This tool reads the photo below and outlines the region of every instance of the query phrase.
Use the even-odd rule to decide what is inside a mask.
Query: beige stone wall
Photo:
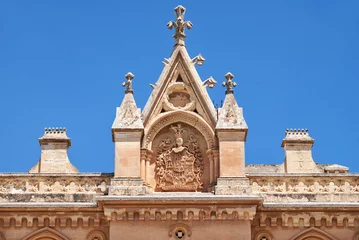
[[[140,177],[140,146],[141,132],[136,131],[134,132],[116,132],[114,137],[115,143],[115,162],[114,177]]]
[[[143,239],[150,240],[161,240],[176,239],[169,236],[172,229],[175,230],[177,225],[179,227],[186,225],[191,232],[191,236],[184,239],[203,240],[219,239],[224,240],[226,239],[231,240],[235,239],[242,240],[247,240],[251,239],[250,226],[250,221],[223,221],[187,222],[186,221],[180,222],[165,221],[153,222],[147,221],[149,222],[127,222],[123,223],[113,222],[110,223],[110,240],[115,239],[122,240],[120,239],[143,240]]]
[[[219,139],[219,143],[220,157],[219,155],[220,163],[219,169],[220,177],[244,177],[245,157],[245,153],[243,137],[241,135],[231,132],[219,132],[218,135]]]

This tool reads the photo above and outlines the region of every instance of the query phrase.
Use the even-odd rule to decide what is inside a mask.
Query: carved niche
[[[160,191],[200,191],[203,187],[204,160],[201,148],[201,142],[197,139],[200,135],[198,131],[191,126],[181,123],[176,123],[166,127],[167,133],[161,135],[155,150],[155,171],[156,189]]]

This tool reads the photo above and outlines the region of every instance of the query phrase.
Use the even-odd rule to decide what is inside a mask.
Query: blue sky
[[[137,105],[143,108],[151,91],[149,84],[156,82],[163,68],[161,61],[170,56],[174,41],[171,37],[174,32],[166,29],[166,23],[174,18],[173,8],[180,4],[187,8],[186,18],[194,24],[193,29],[187,32],[187,49],[192,58],[201,52],[207,61],[197,70],[203,80],[212,75],[220,84],[228,70],[232,72],[238,85],[235,90],[238,103],[242,106],[249,129],[246,147],[246,163],[281,164],[285,155],[280,145],[286,128],[308,128],[310,134],[315,140],[313,151],[314,160],[319,163],[336,163],[350,167],[350,172],[359,172],[359,93],[359,1],[310,0],[296,1],[99,1],[45,1],[0,1],[0,8],[0,143],[1,159],[0,172],[27,172],[40,158],[40,147],[37,139],[42,136],[44,127],[66,127],[73,146],[69,150],[70,161],[82,172],[113,172],[114,147],[111,138],[111,126],[115,116],[115,109],[122,101],[124,90],[121,85],[128,70],[135,74],[134,87]],[[224,88],[219,84],[208,92],[216,104],[224,98]]]

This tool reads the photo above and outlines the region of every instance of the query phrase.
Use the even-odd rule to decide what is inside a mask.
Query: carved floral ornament
[[[181,122],[176,125],[171,125],[169,130],[173,131],[173,137],[166,137],[161,140],[159,145],[156,150],[157,150],[155,174],[156,184],[156,188],[163,191],[197,191],[203,189],[203,183],[201,179],[204,169],[203,158],[198,141],[195,136],[188,127],[182,127]],[[185,132],[187,133],[187,139],[183,139]]]
[[[61,192],[66,193],[93,193],[106,192],[107,187],[110,183],[110,176],[96,177],[68,177],[61,176],[53,177],[34,177],[22,176],[17,178],[11,177],[0,177],[0,193],[9,193],[14,191],[18,192],[29,193],[57,193]]]
[[[282,176],[273,177],[269,176],[253,176],[249,176],[250,181],[253,193],[272,193],[276,192],[285,193],[298,193],[319,194],[344,193],[359,193],[359,183],[357,177],[346,176],[341,178],[335,178],[328,176],[315,177],[304,176],[293,178]],[[354,197],[357,195],[352,195],[350,196]]]

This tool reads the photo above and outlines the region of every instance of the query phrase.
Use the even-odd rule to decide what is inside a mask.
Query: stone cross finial
[[[126,81],[121,84],[123,85],[121,86],[126,87],[125,93],[133,93],[132,85],[132,81],[134,77],[134,76],[135,75],[130,72],[129,72],[125,75]]]
[[[167,23],[167,27],[171,30],[174,26],[175,30],[175,34],[173,35],[173,39],[174,37],[176,41],[175,46],[177,45],[181,45],[184,46],[184,39],[186,36],[184,32],[186,27],[190,30],[192,28],[193,24],[189,21],[184,21],[184,17],[186,10],[187,9],[180,5],[174,9],[176,18],[176,21],[171,21]]]
[[[226,78],[226,81],[222,83],[222,86],[226,87],[226,91],[225,93],[227,94],[232,93],[234,92],[233,88],[237,86],[236,82],[233,81],[234,75],[232,73],[228,72],[224,77]]]

